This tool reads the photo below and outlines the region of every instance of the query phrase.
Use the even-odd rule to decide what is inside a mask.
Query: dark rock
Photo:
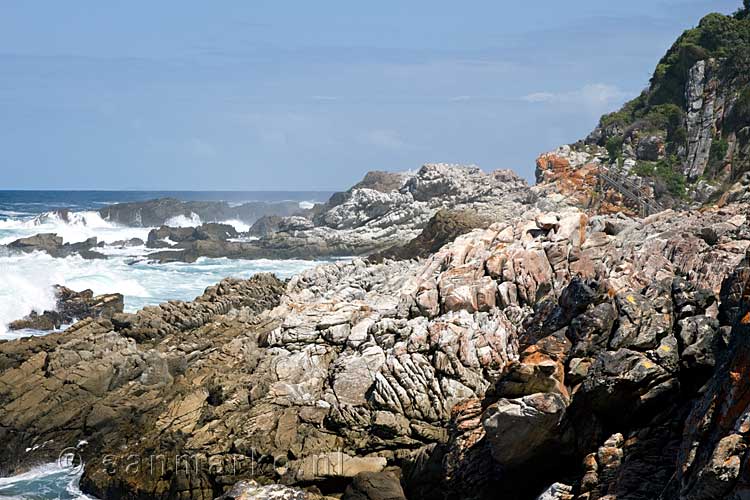
[[[108,246],[119,247],[123,247],[125,248],[130,247],[134,247],[143,246],[145,243],[142,239],[138,238],[133,238],[126,240],[118,240],[107,244],[107,243],[103,242],[99,242],[97,246],[100,247]]]
[[[391,248],[373,255],[368,258],[374,262],[380,262],[385,258],[403,260],[423,258],[437,251],[444,245],[454,240],[459,236],[477,228],[486,228],[492,223],[491,219],[470,211],[460,211],[440,210],[433,216],[419,235],[405,245]]]
[[[146,246],[150,248],[163,248],[173,246],[169,242],[163,241],[167,239],[174,243],[180,244],[185,243],[190,243],[198,241],[226,241],[231,238],[237,238],[239,235],[233,226],[227,224],[211,223],[205,223],[197,227],[176,227],[162,226],[157,229],[153,229],[149,232]]]
[[[110,294],[94,296],[92,290],[85,290],[81,292],[77,292],[62,286],[56,286],[57,304],[56,309],[52,311],[45,311],[40,314],[33,312],[25,318],[11,322],[9,326],[11,330],[29,329],[40,330],[52,330],[60,328],[63,324],[71,324],[75,321],[91,318],[110,318],[114,315],[122,312],[124,304],[122,294]]]
[[[280,216],[265,216],[258,219],[251,227],[248,232],[251,236],[267,237],[279,230],[279,225],[282,219]]]
[[[398,476],[393,472],[386,470],[378,473],[368,472],[361,472],[355,476],[342,497],[342,500],[407,500]]]
[[[82,242],[74,243],[67,243],[63,244],[63,239],[55,234],[51,233],[43,233],[32,236],[16,240],[7,245],[9,249],[28,253],[36,251],[44,252],[56,258],[61,258],[76,254],[86,259],[105,259],[106,255],[90,250],[98,246],[98,242],[95,236]]]
[[[556,430],[561,422],[567,405],[560,395],[548,393],[538,393],[517,399],[502,399],[488,408],[482,416],[482,424],[491,446],[492,454],[496,461],[505,466],[515,466],[529,461],[544,453],[551,442],[557,438]]]
[[[43,251],[50,254],[57,252],[63,245],[63,239],[55,234],[51,233],[42,233],[36,235],[16,240],[7,245],[9,248],[22,250],[23,251]]]
[[[214,221],[239,220],[249,224],[266,215],[290,216],[300,212],[299,203],[295,202],[251,202],[236,206],[232,206],[225,202],[207,202],[193,201],[185,202],[171,198],[163,198],[154,200],[116,204],[105,207],[99,210],[100,215],[106,220],[123,225],[138,227],[160,226],[166,224],[170,219],[180,216],[191,218],[195,213],[203,222]]]

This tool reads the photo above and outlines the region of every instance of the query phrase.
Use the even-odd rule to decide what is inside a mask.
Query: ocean
[[[169,300],[191,300],[202,293],[204,289],[226,277],[247,278],[258,272],[273,272],[281,278],[287,278],[318,263],[301,260],[240,260],[199,258],[195,263],[152,264],[144,258],[151,249],[139,247],[96,249],[108,255],[108,260],[86,260],[78,256],[55,258],[43,253],[20,254],[0,253],[0,340],[50,333],[29,330],[8,331],[7,324],[34,311],[42,312],[55,306],[53,286],[59,284],[77,290],[92,289],[95,294],[119,292],[124,295],[125,310],[130,312]],[[111,242],[138,237],[145,241],[150,228],[122,227],[102,219],[95,210],[110,204],[170,197],[185,201],[226,201],[232,205],[252,201],[298,201],[303,208],[313,203],[326,201],[331,192],[250,192],[88,191],[0,191],[0,245],[39,233],[56,233],[67,242],[79,242],[95,235],[100,241]],[[89,498],[78,490],[79,475],[58,464],[45,464],[18,476],[0,479],[0,499],[60,499],[65,500]],[[181,217],[168,223],[181,226],[198,225],[202,222],[196,217]],[[54,215],[55,210],[70,209],[72,214],[67,223]],[[248,225],[238,221],[222,221],[234,225],[238,231],[247,231]]]

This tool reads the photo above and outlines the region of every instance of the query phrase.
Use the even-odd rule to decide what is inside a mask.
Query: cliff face
[[[589,171],[602,165],[619,171],[644,185],[645,192],[666,207],[697,205],[723,197],[721,201],[746,199],[750,167],[750,20],[744,8],[731,17],[712,13],[703,19],[696,28],[686,31],[675,43],[658,64],[647,90],[615,112],[602,117],[596,129],[584,140],[571,146],[571,151],[578,155],[572,162],[570,150],[545,154],[538,160],[537,179],[540,184],[557,183],[562,175],[564,185],[586,177]],[[578,182],[580,202],[608,211],[607,203],[618,204],[617,193],[604,191],[595,199],[596,186],[590,182]],[[559,164],[567,160],[572,164],[572,172],[561,171]]]

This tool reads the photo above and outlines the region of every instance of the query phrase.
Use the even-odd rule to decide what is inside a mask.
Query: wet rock
[[[149,248],[157,248],[164,247],[164,242],[169,246],[177,244],[188,243],[198,241],[225,241],[231,238],[235,238],[239,236],[237,232],[233,226],[227,224],[209,223],[205,223],[197,227],[174,227],[162,226],[157,229],[153,229],[149,232],[146,244]]]
[[[8,327],[12,330],[30,329],[37,330],[51,330],[58,329],[63,325],[71,324],[75,321],[91,318],[112,318],[115,314],[123,312],[124,303],[122,294],[107,294],[95,296],[91,290],[85,290],[81,292],[76,292],[68,288],[59,285],[54,288],[57,299],[56,309],[52,311],[45,311],[41,313],[33,312],[24,318],[11,322]]]
[[[92,237],[82,242],[74,243],[64,243],[62,238],[53,233],[43,233],[32,236],[16,240],[8,244],[6,247],[12,251],[19,251],[27,253],[38,251],[44,252],[56,258],[61,258],[76,254],[85,259],[102,259],[107,258],[102,254],[90,249],[97,247],[97,237]]]
[[[101,217],[108,221],[119,224],[136,227],[157,227],[168,224],[171,219],[182,217],[192,220],[197,218],[201,221],[216,221],[239,220],[248,224],[252,224],[261,217],[268,215],[288,216],[300,212],[299,204],[295,202],[251,202],[236,206],[232,206],[225,202],[183,201],[172,198],[163,198],[139,202],[132,202],[115,204],[104,207],[99,210]]]

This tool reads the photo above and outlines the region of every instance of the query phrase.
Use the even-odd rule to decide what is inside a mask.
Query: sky
[[[0,0],[0,189],[305,190],[341,190],[357,182],[369,170],[412,171],[429,162],[473,163],[487,170],[509,167],[533,182],[535,159],[540,153],[585,137],[595,126],[601,114],[612,111],[644,89],[656,63],[680,33],[709,12],[732,13],[742,4],[739,0],[632,0],[624,2],[538,0],[534,2],[486,0],[381,0],[374,2],[335,0],[114,1]]]

